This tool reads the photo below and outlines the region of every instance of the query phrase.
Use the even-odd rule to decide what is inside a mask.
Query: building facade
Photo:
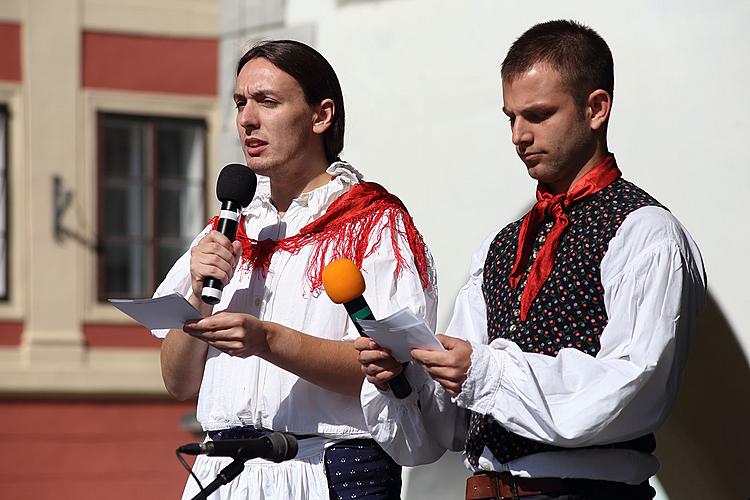
[[[165,392],[159,372],[158,343],[145,330],[108,305],[107,297],[149,297],[166,270],[203,226],[216,202],[206,203],[218,171],[215,152],[219,8],[217,1],[7,0],[0,3],[0,363],[0,438],[10,445],[3,456],[3,498],[133,498],[175,498],[181,491],[186,475],[173,454],[178,445],[196,439],[191,432],[194,402],[176,403]]]

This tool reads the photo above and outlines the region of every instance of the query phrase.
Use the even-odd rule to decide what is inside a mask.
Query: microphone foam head
[[[221,201],[231,201],[240,204],[240,206],[246,206],[251,202],[256,190],[257,179],[255,175],[246,165],[238,164],[227,164],[221,171],[218,177],[216,189],[217,198]]]
[[[271,460],[277,463],[295,458],[298,452],[298,443],[296,437],[291,435],[279,432],[275,432],[268,435],[272,448],[272,455]]]
[[[331,300],[335,303],[340,304],[350,302],[363,294],[366,288],[364,279],[360,271],[354,263],[348,259],[341,259],[333,261],[326,266],[322,273],[322,280],[325,291]]]

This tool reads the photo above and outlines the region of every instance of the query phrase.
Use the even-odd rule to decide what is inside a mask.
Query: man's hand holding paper
[[[413,359],[423,367],[432,378],[443,386],[447,393],[455,398],[461,391],[462,386],[467,377],[468,371],[471,365],[471,355],[473,350],[470,343],[461,339],[444,335],[438,333],[437,338],[445,349],[438,350],[414,349],[411,353]]]
[[[368,381],[385,390],[387,382],[402,372],[403,368],[402,363],[412,361],[412,351],[429,352],[445,351],[444,347],[426,323],[407,309],[403,309],[381,320],[363,320],[359,322],[364,332],[369,337],[363,337],[355,340],[354,346],[359,352],[359,361]]]

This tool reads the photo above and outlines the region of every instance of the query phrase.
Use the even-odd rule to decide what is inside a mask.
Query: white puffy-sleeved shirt
[[[361,398],[367,423],[374,437],[399,463],[412,465],[436,460],[446,448],[458,450],[466,437],[468,410],[490,415],[508,430],[531,439],[569,449],[623,441],[652,432],[665,420],[674,400],[697,317],[705,301],[706,281],[702,258],[694,241],[673,215],[663,208],[648,206],[629,213],[610,243],[600,266],[608,322],[600,337],[601,350],[594,357],[572,348],[561,349],[555,356],[524,352],[513,342],[500,338],[488,343],[486,308],[482,288],[484,262],[496,233],[487,238],[472,258],[469,280],[459,293],[447,335],[470,340],[473,350],[468,376],[457,398],[451,398],[419,368],[409,365],[407,376],[418,391],[401,402],[364,383]],[[537,453],[501,464],[486,447],[479,461],[479,469],[505,471],[524,477],[554,477],[600,479],[637,484],[656,473],[659,464],[653,455],[625,449],[576,449]]]
[[[197,418],[204,430],[211,431],[246,425],[299,434],[316,434],[323,438],[301,440],[297,459],[279,464],[258,460],[248,462],[244,473],[230,485],[219,489],[220,498],[329,498],[322,457],[323,447],[338,440],[370,437],[358,398],[328,391],[257,357],[233,357],[209,346],[197,407]],[[325,293],[311,293],[306,273],[314,246],[305,246],[295,255],[282,251],[273,254],[268,272],[238,268],[230,282],[225,286],[221,301],[214,308],[214,313],[225,310],[252,314],[260,319],[275,322],[310,335],[333,340],[354,340],[358,335],[343,306],[333,303]],[[386,226],[381,244],[363,261],[362,270],[367,287],[364,296],[376,317],[381,317],[406,307],[435,327],[437,299],[435,288],[424,290],[407,243],[399,236],[399,248],[407,264],[399,277],[395,276],[396,261],[390,241],[390,231]],[[329,205],[362,179],[362,175],[346,162],[335,162],[327,171],[333,178],[328,184],[306,193],[294,200],[282,219],[271,202],[268,178],[260,177],[254,201],[242,211],[247,237],[259,240],[270,238],[276,240],[295,235],[305,226],[325,213]],[[177,261],[155,293],[160,296],[176,292],[188,297],[191,292],[188,251]],[[202,480],[212,480],[229,459],[199,457],[193,468]],[[191,478],[184,495],[187,499],[198,491]],[[194,241],[193,246],[211,230],[208,226]],[[154,334],[162,339],[169,332],[155,329]],[[377,227],[371,236],[374,245],[379,231]]]

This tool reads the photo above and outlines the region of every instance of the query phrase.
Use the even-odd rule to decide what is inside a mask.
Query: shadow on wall
[[[730,500],[750,498],[750,484],[747,480],[750,464],[750,366],[725,317],[713,297],[709,295],[705,309],[699,321],[682,384],[672,414],[657,435],[657,454],[662,466],[658,475],[664,489],[672,500],[691,500],[695,499]]]
[[[448,451],[443,457],[433,464],[415,467],[410,470],[408,476],[404,475],[405,487],[403,498],[407,500],[427,500],[460,499],[464,498],[466,479],[470,474],[463,463],[462,453]]]

